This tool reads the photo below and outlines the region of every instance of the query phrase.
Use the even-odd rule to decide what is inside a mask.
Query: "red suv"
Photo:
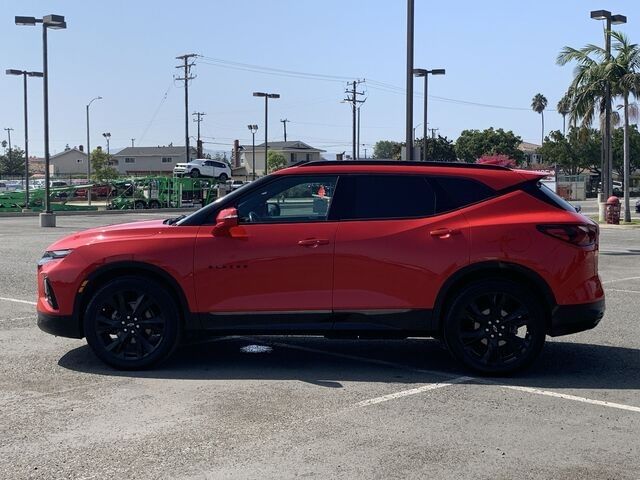
[[[557,336],[594,328],[604,314],[604,293],[598,275],[598,226],[540,183],[541,174],[493,166],[415,162],[314,162],[288,168],[260,179],[185,217],[96,228],[71,235],[49,246],[38,266],[38,324],[42,330],[56,335],[86,339],[98,358],[119,369],[141,369],[165,360],[182,340],[207,335],[254,334],[300,334],[342,338],[401,338],[417,336],[441,338],[455,358],[472,369],[487,374],[506,374],[530,364],[541,351],[546,335]]]

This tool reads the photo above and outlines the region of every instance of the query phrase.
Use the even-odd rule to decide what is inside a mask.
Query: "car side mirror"
[[[226,208],[219,212],[216,218],[216,223],[212,233],[215,236],[231,236],[231,229],[238,226],[238,214],[236,208]]]
[[[576,211],[576,212],[580,213],[582,210],[581,205],[575,205],[574,207]]]

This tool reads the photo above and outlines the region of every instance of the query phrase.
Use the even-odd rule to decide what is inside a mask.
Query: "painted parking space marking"
[[[609,292],[611,291],[615,292],[632,293],[636,293],[640,294],[640,291],[634,290],[615,289],[609,288],[605,291]]]
[[[33,305],[37,305],[37,302],[30,301],[19,299],[4,297],[0,297],[0,301],[6,301],[10,302],[26,304]]]
[[[636,413],[640,413],[640,407],[594,399],[544,390],[531,387],[506,385],[484,378],[463,376],[451,378],[439,383],[429,384],[416,388],[390,394],[372,399],[364,400],[351,407],[362,407],[428,391],[466,382],[475,382],[512,390],[526,392],[532,394],[551,397],[609,408],[619,409]],[[397,363],[329,351],[277,342],[262,341],[270,345],[343,358],[407,370],[418,373],[425,373],[445,377],[450,376],[442,372],[420,369]],[[256,342],[261,341],[248,337],[235,337]]]
[[[29,315],[31,316],[18,317],[16,318],[0,319],[0,322],[7,322],[24,320],[31,319],[35,319],[36,317],[36,315]]]
[[[604,401],[591,399],[583,397],[544,390],[537,389],[531,387],[517,386],[499,385],[500,387],[508,389],[530,393],[538,395],[554,397],[572,401],[612,408],[630,411],[636,413],[640,413],[640,407]]]
[[[617,279],[610,280],[602,282],[600,282],[604,285],[610,284],[611,283],[625,281],[632,280],[636,280],[640,279],[640,276],[637,276],[633,277],[628,277]]]
[[[473,380],[473,377],[460,377],[454,378],[446,382],[428,384],[418,387],[389,394],[359,402],[354,405],[355,408],[359,408],[381,403],[392,400],[429,391],[438,389]]]

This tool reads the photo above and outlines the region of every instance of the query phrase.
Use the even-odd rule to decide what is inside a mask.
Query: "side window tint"
[[[458,177],[431,177],[429,179],[436,193],[436,203],[435,207],[436,213],[441,213],[453,210],[482,201],[495,196],[495,191],[481,182],[470,179]]]
[[[382,219],[423,217],[433,215],[435,211],[435,193],[424,177],[415,175],[358,175],[349,178],[341,202],[343,209],[341,219]],[[340,189],[344,188],[341,181]]]
[[[337,176],[303,176],[293,175],[278,179],[272,182],[240,199],[237,205],[239,223],[243,224],[260,223],[288,223],[322,221],[326,222],[337,181]]]

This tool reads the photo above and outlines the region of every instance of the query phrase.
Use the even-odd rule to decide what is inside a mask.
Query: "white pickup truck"
[[[178,163],[174,168],[173,173],[178,176],[189,176],[193,178],[204,177],[212,177],[224,182],[231,177],[231,168],[227,163],[220,161],[208,159],[195,159],[187,163]]]

